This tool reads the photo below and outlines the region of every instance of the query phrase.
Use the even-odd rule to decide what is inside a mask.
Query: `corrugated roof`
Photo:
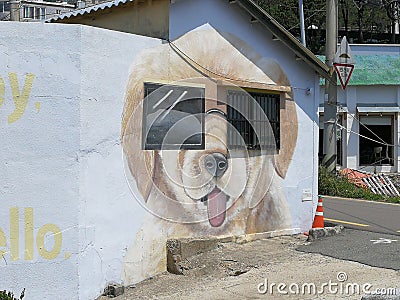
[[[136,1],[134,0],[113,0],[115,1],[106,2],[81,9],[76,10],[66,13],[61,14],[45,20],[46,23],[49,23],[59,21],[64,19],[68,19],[72,17],[82,16],[85,15],[102,10],[108,9],[114,7],[116,7],[122,4],[125,4]]]
[[[400,85],[400,55],[381,55],[377,54],[373,55],[356,55],[353,54],[356,64],[348,85]],[[324,56],[317,56],[322,61],[326,60]]]

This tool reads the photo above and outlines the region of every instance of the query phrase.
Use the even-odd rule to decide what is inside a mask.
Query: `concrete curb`
[[[344,230],[344,226],[340,225],[338,225],[333,227],[317,228],[310,229],[309,234],[307,241],[312,241],[326,237],[333,236],[339,234]]]
[[[294,228],[292,229],[288,229],[266,232],[234,236],[215,237],[195,238],[169,239],[166,244],[167,256],[167,271],[171,273],[180,275],[184,273],[180,263],[188,258],[214,249],[218,248],[220,244],[232,242],[235,243],[242,244],[262,239],[270,238],[285,235],[292,235],[300,233],[300,228]]]
[[[387,202],[383,201],[375,200],[370,200],[354,198],[350,198],[334,196],[323,195],[319,195],[323,198],[329,198],[341,200],[348,200],[360,202],[364,202],[373,203],[389,205],[400,205],[400,203]]]

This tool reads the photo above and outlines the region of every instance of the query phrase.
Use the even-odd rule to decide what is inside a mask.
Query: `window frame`
[[[28,9],[29,13],[28,14],[28,18],[30,19],[34,19],[35,9],[35,7],[33,6],[29,6]]]
[[[46,18],[46,9],[45,7],[41,7],[40,14],[40,18],[41,20],[45,20]]]
[[[29,6],[24,6],[23,9],[23,17],[24,19],[28,19],[29,17]]]
[[[35,20],[40,20],[41,14],[41,8],[37,6],[36,6],[34,10],[35,10],[34,17]]]
[[[278,151],[280,150],[281,134],[281,118],[280,114],[281,110],[281,93],[274,91],[253,89],[247,90],[227,90],[227,120],[236,130],[240,131],[233,123],[242,122],[247,133],[248,137],[244,137],[240,132],[240,134],[245,144],[246,150],[261,150],[261,146],[255,133],[254,128],[251,123],[260,122],[254,114],[254,110],[253,101],[244,109],[252,112],[251,120],[246,120],[243,115],[232,108],[230,96],[234,94],[239,94],[248,98],[242,100],[248,100],[249,97],[253,98],[261,107],[268,119],[267,121],[273,132],[275,141],[274,145],[264,145],[262,149],[269,149],[274,148]],[[235,144],[229,141],[230,137],[229,128],[227,138],[228,147],[235,148],[240,147],[244,147],[244,145]],[[273,119],[266,110],[268,107],[276,111]],[[259,100],[261,96],[265,101],[263,105]],[[237,116],[233,119],[232,115]],[[241,99],[236,101],[242,101]]]
[[[143,94],[144,98],[143,104],[142,127],[142,146],[141,144],[143,150],[205,150],[205,104],[206,100],[205,95],[205,87],[197,85],[181,85],[165,83],[151,82],[144,82],[143,86],[144,90]],[[147,143],[146,131],[147,129],[147,116],[149,112],[146,99],[152,92],[148,93],[149,88],[157,87],[153,91],[159,87],[163,87],[168,86],[180,88],[180,89],[185,87],[197,89],[201,90],[201,98],[195,98],[201,101],[201,112],[198,113],[201,114],[201,142],[197,144],[164,144],[163,141],[156,144],[151,144]]]
[[[388,154],[389,163],[382,163],[383,161],[379,163],[367,163],[361,162],[362,151],[361,146],[361,140],[365,138],[360,136],[358,143],[358,166],[363,167],[375,167],[388,166],[393,167],[395,164],[395,150],[392,146],[390,151],[388,146],[376,143],[376,147],[382,147],[382,154],[386,154],[387,150]],[[381,117],[390,119],[390,125],[376,125],[364,124],[367,126],[390,126],[390,141],[386,144],[394,144],[395,130],[395,122],[396,116],[392,113],[359,113],[357,116],[358,120],[362,121],[361,119],[370,117],[373,118],[377,118]],[[361,136],[361,128],[365,126],[359,124],[359,133]],[[370,155],[368,160],[372,159],[373,152]],[[371,138],[377,140],[379,139],[372,135]],[[379,136],[383,134],[373,131]],[[366,131],[365,135],[367,136],[370,134]],[[363,154],[364,157],[367,154]],[[363,152],[368,152],[367,150]]]

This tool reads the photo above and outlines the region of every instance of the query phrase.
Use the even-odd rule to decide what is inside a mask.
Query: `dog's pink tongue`
[[[208,196],[207,206],[208,210],[208,214],[209,222],[213,227],[218,227],[222,225],[225,219],[226,211],[227,196],[220,190],[216,187]]]

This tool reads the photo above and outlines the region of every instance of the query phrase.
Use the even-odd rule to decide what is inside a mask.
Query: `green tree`
[[[389,0],[338,0],[338,11],[339,38],[346,35],[351,42],[358,43],[383,43],[396,42],[391,35],[392,21],[387,14],[385,4],[389,4]],[[307,47],[313,52],[317,54],[323,54],[325,45],[326,11],[326,0],[319,0],[311,1],[304,0],[304,10]],[[300,30],[298,0],[257,0],[256,2],[298,39],[300,40]]]
[[[315,53],[320,53],[324,47],[325,31],[325,21],[326,17],[325,8],[325,0],[317,0],[313,1],[304,1],[303,5],[305,18],[305,28],[307,29],[306,42],[308,48]],[[299,10],[299,5],[298,0],[259,0],[256,2],[299,40],[301,35],[300,31]]]

